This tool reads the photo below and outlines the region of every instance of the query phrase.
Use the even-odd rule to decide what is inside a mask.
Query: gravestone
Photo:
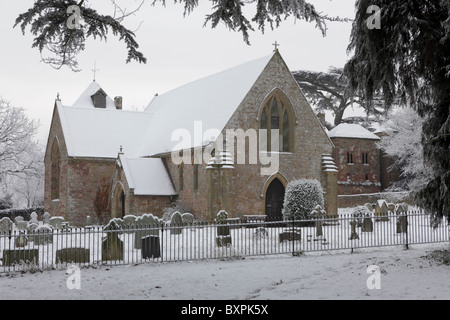
[[[407,216],[403,214],[397,217],[396,228],[396,232],[399,233],[406,233],[408,225]]]
[[[51,217],[49,220],[49,224],[53,229],[57,230],[62,228],[65,221],[66,220],[62,217],[56,216],[55,217]]]
[[[29,223],[39,224],[37,223],[39,223],[38,218],[38,214],[36,212],[32,212],[30,215],[30,219]]]
[[[12,232],[13,224],[13,223],[9,218],[5,217],[0,220],[0,234],[7,234],[11,232]]]
[[[159,258],[161,257],[160,248],[160,238],[157,236],[150,235],[145,237],[141,238],[142,244],[142,248],[141,252],[142,256],[142,259],[148,259],[152,258],[154,259]]]
[[[56,251],[56,262],[59,263],[89,263],[90,261],[90,249],[82,248],[65,248]]]
[[[27,233],[29,242],[34,242],[36,229],[39,227],[38,223],[29,223],[27,229]]]
[[[20,232],[18,236],[14,238],[14,244],[16,248],[23,248],[28,245],[28,238],[25,234],[24,232]]]
[[[15,217],[14,221],[16,225],[19,223],[24,221],[24,218],[22,216],[19,216]]]
[[[161,220],[151,214],[146,214],[137,217],[135,221],[135,234],[134,249],[142,249],[142,238],[152,235],[153,236],[159,236],[159,229],[161,222]]]
[[[34,237],[33,235],[34,243],[36,245],[45,245],[52,244],[53,242],[53,229],[48,225],[42,225],[35,229]]]
[[[190,213],[185,213],[180,217],[182,217],[182,221],[183,225],[189,225],[187,226],[193,225],[194,221],[194,216]]]
[[[389,221],[389,219],[388,215],[389,209],[386,201],[384,200],[377,200],[375,211],[376,221]]]
[[[356,233],[356,228],[358,224],[359,223],[355,220],[354,220],[350,222],[351,230],[351,234],[349,240],[359,240],[359,236],[357,232]]]
[[[183,222],[181,214],[177,211],[172,214],[170,222],[170,234],[173,235],[178,235],[182,233],[183,227]]]
[[[123,228],[125,233],[127,233],[131,234],[135,232],[136,222],[137,217],[134,215],[127,215],[123,217]]]
[[[15,264],[25,263],[28,264],[34,264],[39,265],[39,249],[26,249],[3,250],[3,255],[2,262],[3,260],[2,266],[11,266]]]
[[[254,237],[258,239],[263,238],[265,238],[269,236],[268,231],[263,227],[257,227],[254,232]]]
[[[361,227],[361,231],[364,232],[373,232],[373,223],[372,219],[370,215],[366,215],[363,220],[363,223]]]
[[[230,227],[231,226],[227,225],[228,214],[225,210],[221,210],[217,215],[217,221],[219,225],[215,228],[217,229],[216,244],[219,247],[228,246],[232,244],[232,240],[230,232]]]
[[[24,232],[24,234],[27,230],[28,226],[28,222],[24,221],[18,221],[17,223],[16,221],[16,226],[19,231],[20,232]]]
[[[284,241],[300,241],[301,239],[301,229],[299,228],[287,228],[282,230],[284,231],[279,234],[279,242],[281,243]]]
[[[121,229],[118,223],[113,219],[104,227],[103,231],[106,232],[106,236],[102,240],[102,261],[111,261],[118,260],[122,261],[124,254],[124,245],[122,240],[120,240],[119,235]]]
[[[47,212],[45,212],[43,216],[43,223],[45,224],[49,224],[49,222],[51,217],[49,213]]]

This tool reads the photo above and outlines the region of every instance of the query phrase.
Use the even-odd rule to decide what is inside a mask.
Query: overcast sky
[[[326,71],[331,66],[342,67],[349,58],[346,51],[352,23],[328,22],[328,32],[326,37],[311,23],[290,19],[283,21],[281,27],[272,32],[268,27],[264,35],[258,30],[250,34],[251,45],[245,44],[240,33],[230,31],[221,25],[212,30],[210,26],[203,27],[205,15],[210,12],[209,1],[201,0],[202,6],[183,19],[183,6],[168,0],[165,8],[161,5],[151,6],[149,0],[136,15],[127,19],[125,25],[134,30],[143,22],[135,34],[140,48],[148,60],[147,64],[132,63],[126,64],[126,46],[111,35],[107,42],[87,41],[85,50],[79,57],[81,72],[75,73],[66,68],[55,70],[41,62],[40,51],[31,48],[33,38],[28,31],[24,37],[19,27],[13,28],[15,18],[33,5],[33,0],[1,1],[0,35],[1,39],[0,64],[0,96],[17,106],[25,108],[29,117],[40,121],[39,139],[46,144],[55,99],[58,92],[64,105],[72,105],[93,79],[94,62],[98,70],[96,79],[110,97],[123,96],[125,109],[143,109],[157,92],[161,94],[186,83],[254,59],[269,55],[274,49],[273,44],[276,40],[280,45],[279,50],[291,71],[302,70]],[[310,0],[317,8],[330,16],[354,17],[354,0]],[[103,9],[102,14],[113,13],[109,0],[94,0],[95,8]],[[140,1],[123,0],[118,3],[127,4],[128,9]]]

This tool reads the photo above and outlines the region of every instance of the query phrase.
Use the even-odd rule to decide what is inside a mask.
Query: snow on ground
[[[88,300],[114,299],[127,300],[139,299],[160,300],[254,300],[349,299],[353,300],[380,299],[450,299],[450,266],[440,265],[423,257],[434,250],[448,248],[448,244],[417,245],[405,250],[402,246],[359,250],[351,254],[349,250],[338,252],[309,253],[295,257],[289,255],[249,258],[242,260],[219,261],[219,260],[172,263],[152,263],[134,266],[101,267],[80,270],[80,290],[67,288],[67,280],[71,275],[64,270],[47,271],[35,273],[0,274],[0,299],[45,300],[49,299]],[[369,265],[377,265],[380,269],[380,289],[368,289],[367,281],[373,274],[366,273]]]

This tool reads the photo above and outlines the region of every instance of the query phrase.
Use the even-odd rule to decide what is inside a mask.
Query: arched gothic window
[[[276,90],[265,102],[261,111],[260,118],[260,134],[267,130],[266,137],[263,136],[260,140],[260,151],[267,151],[293,152],[294,146],[294,116],[293,109],[289,101],[280,90]],[[278,143],[278,148],[273,144]]]

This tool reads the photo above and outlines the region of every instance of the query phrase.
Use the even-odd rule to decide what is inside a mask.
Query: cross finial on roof
[[[119,150],[119,154],[124,154],[123,151],[123,146],[121,145]]]
[[[278,47],[281,45],[277,43],[277,42],[276,40],[274,44],[273,42],[273,44],[275,48],[274,52],[278,51]]]
[[[95,83],[96,79],[96,75],[97,71],[101,71],[100,70],[96,68],[96,61],[94,64],[94,69],[90,69],[94,72],[94,78],[93,80]]]
[[[60,101],[60,95],[58,91],[57,95],[57,99],[55,100]]]

